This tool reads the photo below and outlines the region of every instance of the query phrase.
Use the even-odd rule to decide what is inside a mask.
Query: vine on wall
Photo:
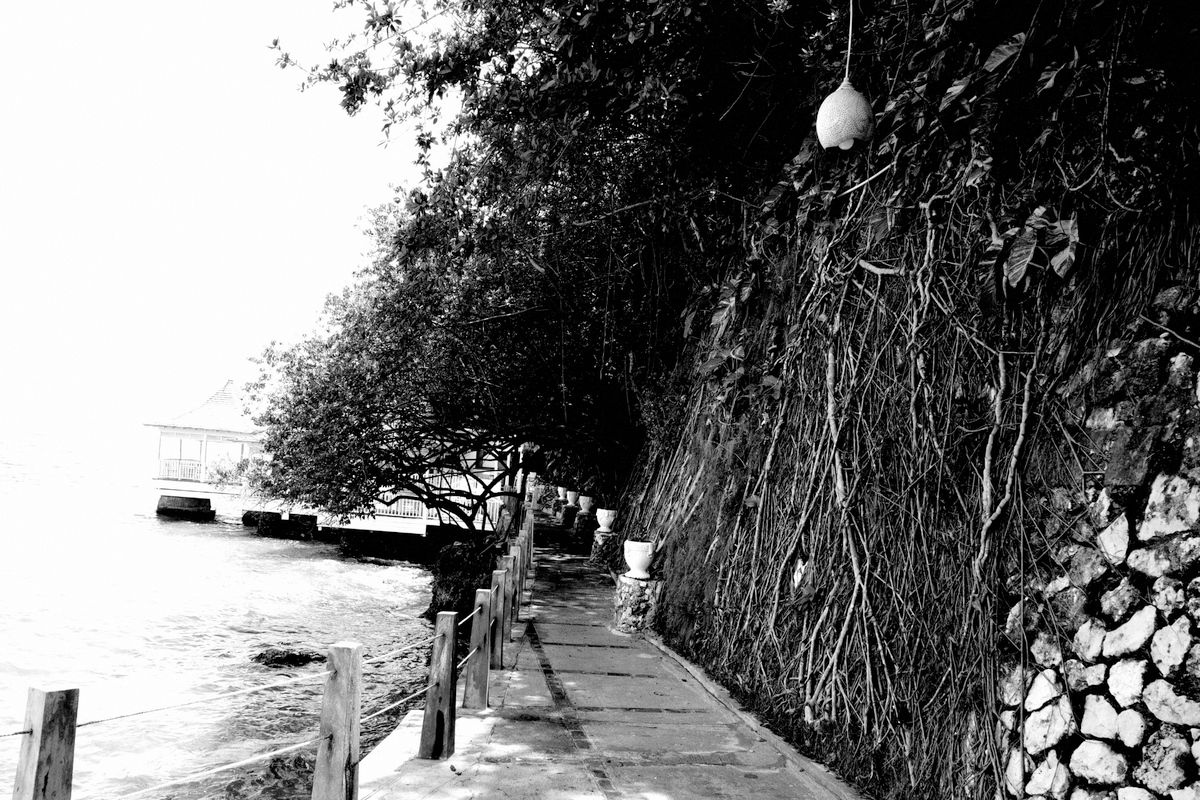
[[[696,381],[680,412],[682,435],[658,439],[641,461],[622,511],[628,534],[658,540],[665,589],[658,627],[802,747],[880,797],[992,797],[1003,769],[995,726],[997,665],[1013,648],[1000,634],[1013,597],[1072,531],[1060,498],[1083,502],[1096,466],[1081,420],[1089,389],[1082,365],[1137,313],[1165,280],[1188,273],[1194,237],[1187,206],[1195,161],[1174,146],[1195,147],[1195,127],[1182,112],[1180,86],[1149,44],[1172,16],[1121,3],[1021,5],[939,4],[921,20],[888,3],[865,15],[879,71],[873,85],[889,87],[874,150],[848,160],[805,147],[748,220],[743,232],[748,257],[696,307],[709,318],[687,369]]]

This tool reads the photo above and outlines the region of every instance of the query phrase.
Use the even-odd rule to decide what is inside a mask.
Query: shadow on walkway
[[[758,800],[850,800],[859,796],[824,769],[802,757],[744,713],[699,671],[654,641],[611,632],[613,587],[609,576],[588,565],[585,557],[567,554],[554,545],[562,530],[552,525],[537,525],[533,588],[519,618],[520,639],[506,645],[505,669],[492,672],[490,709],[479,711],[458,710],[456,753],[446,761],[415,760],[422,712],[412,712],[360,765],[360,800],[459,799],[463,798],[569,800],[689,800],[693,798],[754,798]]]

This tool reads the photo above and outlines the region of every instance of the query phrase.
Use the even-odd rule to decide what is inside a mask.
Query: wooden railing
[[[78,728],[326,677],[317,736],[250,758],[161,783],[118,797],[123,800],[187,783],[317,745],[311,797],[315,800],[345,800],[357,797],[361,725],[425,694],[424,716],[417,758],[442,760],[454,754],[457,682],[464,676],[463,708],[488,707],[490,669],[503,667],[504,642],[511,641],[532,562],[533,538],[533,508],[522,510],[519,500],[508,512],[510,519],[522,519],[514,539],[506,539],[506,550],[491,575],[490,586],[476,590],[473,610],[460,620],[458,612],[441,612],[437,617],[433,637],[366,660],[360,643],[340,641],[329,649],[326,671],[261,686],[81,723],[77,721],[79,689],[30,688],[24,728],[0,737],[19,736],[22,740],[12,800],[64,800],[72,794],[75,734]],[[429,676],[423,688],[364,716],[362,712],[362,667],[411,650],[432,644]],[[468,654],[456,660],[458,631],[471,621]]]

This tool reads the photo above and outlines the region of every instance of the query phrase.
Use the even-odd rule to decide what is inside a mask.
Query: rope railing
[[[426,685],[417,691],[383,707],[362,718],[362,722],[364,723],[383,715],[429,691],[432,685]]]
[[[363,664],[371,664],[378,663],[404,653],[423,647],[431,645],[438,637],[434,636],[405,646],[371,658],[364,660]]]
[[[217,694],[209,695],[168,705],[159,706],[97,719],[80,722],[75,725],[76,729],[144,715],[246,695],[305,682],[331,675],[330,669],[321,672],[308,674],[259,686]]]
[[[480,648],[477,646],[466,656],[457,663],[456,668],[460,670],[468,661],[480,651]]]
[[[241,760],[154,785],[119,797],[115,800],[127,800],[157,791],[194,782],[208,777],[270,759],[309,747],[331,737],[331,733],[301,742]]]
[[[474,609],[460,619],[456,612],[438,613],[434,635],[364,660],[360,644],[342,641],[329,649],[327,669],[256,686],[213,694],[77,723],[79,689],[44,690],[30,689],[25,728],[1,734],[0,738],[33,736],[22,744],[13,800],[45,800],[70,795],[76,729],[242,696],[326,678],[322,702],[320,736],[135,791],[115,799],[128,800],[319,745],[313,777],[312,800],[342,800],[356,794],[359,733],[362,725],[425,695],[424,718],[417,758],[448,758],[454,751],[454,721],[459,673],[464,677],[462,708],[487,708],[490,670],[504,666],[504,641],[511,641],[514,623],[519,614],[531,559],[533,529],[531,513],[525,515],[523,524],[511,526],[518,532],[492,573],[490,587],[476,590]],[[364,716],[361,707],[362,668],[425,647],[431,647],[429,674],[424,686]],[[462,659],[456,659],[457,636],[470,621],[470,650]]]

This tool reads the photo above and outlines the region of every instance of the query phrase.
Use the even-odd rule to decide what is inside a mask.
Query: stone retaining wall
[[[1080,467],[1086,487],[1055,488],[1050,504],[1058,518],[1071,526],[1070,543],[1059,547],[1050,566],[1033,564],[1013,579],[1019,590],[1005,623],[1006,647],[1015,653],[998,678],[999,736],[1002,745],[1005,789],[1010,797],[1082,800],[1200,800],[1200,392],[1193,357],[1198,350],[1188,339],[1196,328],[1196,297],[1178,287],[1159,294],[1153,306],[1162,335],[1113,344],[1082,376],[1090,396],[1085,412],[1092,464]]]

